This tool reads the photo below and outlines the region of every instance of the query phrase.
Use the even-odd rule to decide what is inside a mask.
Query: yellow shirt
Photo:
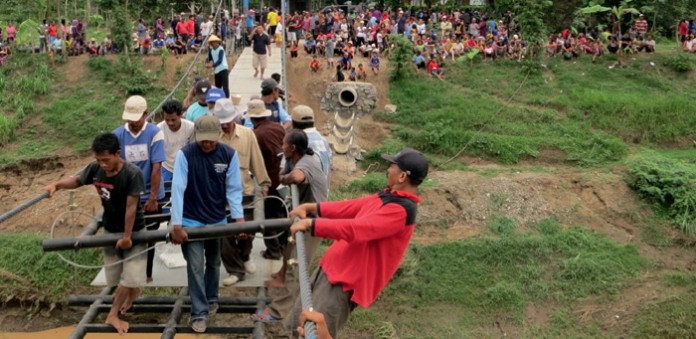
[[[267,20],[270,26],[277,26],[278,20],[278,14],[275,12],[269,12],[267,16]]]
[[[255,135],[252,129],[246,127],[241,125],[235,125],[235,131],[231,134],[225,134],[221,137],[220,141],[236,150],[238,157],[243,188],[243,196],[253,196],[255,184],[258,183],[261,187],[263,192],[267,193],[271,183],[270,177],[268,176],[260,149]],[[256,180],[250,176],[252,173]]]

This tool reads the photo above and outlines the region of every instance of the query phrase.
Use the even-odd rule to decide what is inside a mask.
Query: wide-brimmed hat
[[[265,103],[261,100],[256,99],[249,101],[247,111],[244,116],[244,118],[263,118],[271,116],[272,112],[265,107]]]
[[[208,43],[217,42],[221,42],[221,39],[215,35],[211,35],[208,39]]]
[[[212,113],[214,116],[218,118],[221,124],[226,124],[231,122],[235,120],[239,114],[231,100],[226,98],[224,98],[217,101]]]

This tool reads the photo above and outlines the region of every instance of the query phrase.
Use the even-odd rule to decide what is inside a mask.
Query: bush
[[[629,171],[628,185],[637,191],[641,197],[665,209],[674,219],[679,229],[688,234],[696,234],[696,166],[681,161],[668,158],[655,154],[651,154],[628,161]]]
[[[668,58],[665,62],[666,66],[667,66],[673,70],[678,73],[685,73],[690,72],[693,68],[693,62],[689,55],[681,53],[678,53]]]

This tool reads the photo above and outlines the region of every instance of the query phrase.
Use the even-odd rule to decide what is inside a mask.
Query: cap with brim
[[[266,78],[268,79],[264,79],[261,84],[262,91],[270,91],[275,89],[278,88],[278,84],[275,80],[271,78]]]
[[[196,95],[208,94],[207,93],[208,91],[211,87],[210,82],[207,80],[201,80],[196,82],[195,89]]]
[[[405,148],[394,156],[386,154],[382,154],[382,158],[391,163],[397,164],[400,169],[408,174],[412,178],[416,180],[424,180],[428,173],[428,162],[424,155],[417,151],[411,148]]]
[[[128,98],[125,104],[124,110],[122,114],[122,119],[128,121],[136,121],[140,120],[147,109],[147,103],[145,98],[141,96],[136,95]]]
[[[213,102],[214,103],[218,101],[226,96],[224,90],[223,90],[219,88],[211,88],[207,91],[206,96],[206,102],[209,103]]]
[[[265,107],[265,103],[261,100],[249,100],[247,111],[244,116],[246,118],[263,118],[271,116],[272,112]]]
[[[313,110],[309,107],[305,105],[299,105],[294,108],[293,108],[291,116],[293,121],[298,122],[314,122],[314,114]]]
[[[217,101],[212,113],[216,117],[219,119],[219,124],[226,124],[232,122],[239,116],[238,112],[235,107],[231,100],[226,98],[224,98]]]
[[[206,141],[218,141],[222,134],[222,130],[218,118],[208,115],[200,118],[196,121],[194,126],[195,136],[197,142]]]
[[[215,35],[211,35],[208,39],[209,44],[210,43],[215,42],[220,42],[221,40],[220,38]]]

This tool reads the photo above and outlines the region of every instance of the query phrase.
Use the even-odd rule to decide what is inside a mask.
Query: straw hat
[[[215,35],[211,35],[208,39],[208,43],[217,42],[221,42],[221,39]]]

